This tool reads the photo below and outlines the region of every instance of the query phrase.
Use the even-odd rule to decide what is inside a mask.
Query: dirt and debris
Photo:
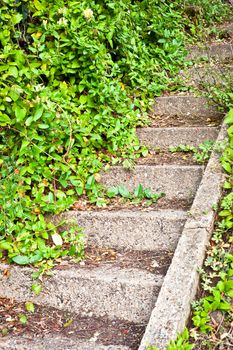
[[[148,155],[146,156],[148,157],[140,158],[137,160],[137,164],[142,165],[160,165],[167,164],[192,165],[196,165],[198,164],[193,157],[193,153],[191,152],[175,152],[173,153],[166,150],[162,150],[158,151],[154,150],[150,150]]]
[[[19,337],[23,335],[30,339],[37,337],[43,338],[45,336],[57,334],[65,338],[65,337],[79,341],[86,341],[94,339],[96,343],[100,343],[104,345],[127,345],[133,350],[137,349],[145,329],[146,324],[136,324],[118,320],[110,320],[105,317],[98,318],[94,317],[84,317],[68,312],[63,312],[53,308],[34,305],[35,309],[33,313],[26,311],[24,303],[18,303],[11,299],[0,298],[0,337],[8,336],[13,337]],[[19,322],[22,315],[26,315],[26,323]]]
[[[111,264],[116,267],[123,268],[135,268],[149,271],[150,273],[165,275],[170,264],[173,256],[173,252],[169,251],[159,251],[155,252],[151,251],[119,251],[115,249],[111,248],[90,247],[86,247],[85,252],[85,257],[82,261],[77,263],[69,259],[61,259],[56,261],[55,269],[66,269],[72,266],[88,268],[94,268],[106,264],[110,265]]]
[[[171,115],[172,116],[166,115],[160,116],[152,115],[150,116],[151,120],[151,127],[157,127],[161,128],[168,127],[186,127],[184,126],[192,127],[197,126],[195,127],[204,126],[215,127],[220,125],[221,124],[221,120],[222,119],[217,116],[213,115],[212,117],[206,118],[206,116],[202,116],[190,115],[188,117],[181,114],[182,115],[177,116]]]

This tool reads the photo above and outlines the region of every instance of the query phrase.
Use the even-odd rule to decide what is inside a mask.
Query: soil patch
[[[222,119],[217,116],[214,115],[211,117],[206,118],[206,116],[196,116],[190,115],[186,116],[182,115],[173,116],[162,115],[164,116],[150,116],[151,122],[150,126],[153,127],[158,127],[162,128],[167,127],[182,127],[189,126],[187,127],[202,126],[208,126],[212,127],[221,125],[220,124]]]
[[[173,153],[165,150],[159,151],[150,150],[148,156],[144,158],[140,158],[137,160],[137,164],[142,165],[158,165],[169,164],[190,165],[195,165],[200,164],[194,160],[192,152],[177,152]]]
[[[65,259],[58,260],[55,269],[66,269],[72,266],[77,266],[80,268],[93,268],[107,264],[122,268],[135,268],[145,270],[155,274],[165,275],[170,264],[173,256],[173,252],[169,251],[158,251],[154,252],[148,251],[117,251],[116,249],[108,248],[90,247],[86,247],[85,252],[85,258],[79,264],[75,263],[70,260]]]
[[[181,200],[183,199],[175,200],[166,200],[166,196],[161,198],[155,203],[148,205],[148,200],[133,201],[129,201],[122,197],[118,197],[110,199],[108,204],[104,207],[99,207],[93,204],[89,203],[87,198],[84,196],[72,205],[71,210],[86,211],[111,211],[128,210],[128,209],[136,211],[140,210],[143,211],[152,211],[162,209],[167,209],[186,210],[190,209],[193,200]]]
[[[17,303],[13,300],[4,298],[0,298],[0,338],[4,335],[17,336],[19,337],[23,335],[31,339],[38,337],[43,338],[43,336],[51,334],[51,335],[58,334],[70,339],[74,339],[78,341],[85,341],[89,340],[93,341],[93,345],[96,343],[100,343],[104,345],[127,345],[133,350],[138,349],[139,344],[145,329],[146,324],[135,324],[118,320],[110,320],[105,317],[100,318],[92,317],[83,317],[72,313],[60,311],[54,308],[42,307],[38,305],[34,305],[35,309],[34,313],[30,313],[25,310],[25,303]],[[27,322],[23,325],[19,320],[19,316],[21,313],[27,317]]]

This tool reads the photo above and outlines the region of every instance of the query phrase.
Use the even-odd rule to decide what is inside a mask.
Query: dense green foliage
[[[115,156],[127,158],[143,151],[139,146],[134,127],[142,122],[151,97],[170,87],[169,77],[176,74],[184,61],[185,28],[193,28],[186,6],[187,1],[158,1],[154,0],[134,1],[127,0],[111,1],[86,1],[4,0],[0,2],[0,150],[1,154],[0,165],[0,255],[5,256],[19,264],[34,263],[66,254],[79,256],[82,248],[80,232],[76,230],[59,233],[54,225],[45,220],[45,214],[57,214],[69,208],[80,195],[86,194],[92,203],[104,204],[100,185],[95,181],[104,162],[109,161]],[[203,13],[199,11],[196,15],[197,25]]]

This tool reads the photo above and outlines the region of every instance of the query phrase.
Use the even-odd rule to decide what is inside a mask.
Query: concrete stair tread
[[[132,171],[128,171],[119,166],[113,166],[106,172],[102,172],[102,183],[108,188],[113,186],[124,185],[130,190],[134,190],[137,185],[140,184],[144,187],[149,187],[152,191],[157,193],[164,192],[167,200],[180,199],[192,199],[194,196],[201,179],[204,170],[203,166],[193,165],[188,166],[178,165],[169,165],[152,165],[148,166],[144,165],[136,165]],[[176,182],[178,178],[180,182]]]
[[[56,220],[64,219],[68,222],[73,221],[83,228],[87,243],[90,245],[120,249],[145,250],[149,251],[164,250],[174,250],[178,241],[180,235],[185,221],[187,217],[185,210],[168,209],[144,211],[137,209],[132,210],[126,209],[121,210],[109,211],[108,210],[76,211],[69,211]]]
[[[1,270],[9,269],[10,275],[7,279],[0,275],[2,287],[4,291],[4,297],[9,298],[13,298],[19,301],[23,301],[30,300],[40,305],[44,305],[62,310],[78,313],[86,316],[91,313],[98,317],[106,316],[110,319],[116,318],[132,322],[143,322],[149,319],[151,310],[154,304],[163,281],[163,276],[159,274],[155,274],[138,268],[120,268],[111,264],[93,268],[67,267],[64,269],[55,269],[52,276],[44,278],[42,292],[37,296],[30,292],[32,283],[31,274],[33,269],[26,267],[8,266],[6,265],[0,266]]]
[[[66,337],[59,335],[48,334],[47,336],[41,337],[24,336],[10,337],[2,338],[0,341],[0,349],[9,350],[55,350],[53,349],[60,350],[127,350],[131,349],[127,346],[121,345],[102,345],[92,341],[86,341],[80,340],[77,336],[71,340],[71,337]]]
[[[1,329],[7,329],[8,333],[4,337],[0,337],[0,349],[12,349],[16,350],[31,349],[41,350],[52,349],[65,350],[69,349],[88,350],[103,350],[107,349],[118,350],[127,350],[129,344],[131,349],[136,349],[145,330],[146,323],[136,323],[124,321],[116,318],[111,320],[106,317],[84,316],[78,313],[63,311],[52,307],[42,306],[34,303],[34,313],[25,311],[25,302],[18,302],[14,299],[0,298],[1,322]],[[27,323],[22,325],[18,319],[20,312],[27,316]]]
[[[183,80],[186,86],[192,86],[196,87],[205,85],[206,84],[211,85],[224,86],[228,83],[229,83],[233,76],[233,65],[227,65],[221,66],[223,65],[218,65],[216,66],[211,64],[211,65],[200,66],[196,66],[180,72],[181,77]]]
[[[152,147],[167,148],[171,146],[176,146],[182,144],[197,146],[201,143],[207,140],[215,140],[217,136],[219,129],[218,127],[208,127],[204,126],[202,127],[174,127],[160,128],[150,127],[138,128],[137,132],[140,142],[148,146]]]
[[[192,47],[190,52],[186,59],[189,59],[206,58],[224,62],[225,60],[233,58],[233,46],[231,42],[225,42],[221,43],[215,42],[217,43],[212,43],[209,45],[203,48],[196,47]]]
[[[233,23],[227,23],[229,24],[225,24],[217,27],[217,29],[219,29],[224,33],[228,35],[229,37],[233,38]]]
[[[173,95],[169,96],[164,96],[156,98],[154,106],[151,111],[151,115],[156,116],[169,116],[173,118],[177,116],[185,118],[182,121],[183,125],[189,126],[194,125],[198,126],[211,124],[210,123],[211,120],[219,125],[223,116],[223,113],[219,111],[216,105],[204,97],[200,97],[191,95]]]

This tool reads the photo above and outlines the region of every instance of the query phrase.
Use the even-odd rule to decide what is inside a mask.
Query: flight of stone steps
[[[1,272],[9,268],[10,274],[1,273],[0,297],[14,300],[19,304],[26,301],[31,301],[38,306],[37,318],[41,320],[41,331],[30,331],[30,325],[26,326],[24,332],[17,336],[7,336],[0,339],[0,349],[11,350],[45,350],[49,349],[64,350],[72,349],[89,350],[135,350],[139,348],[144,350],[146,346],[140,344],[168,268],[170,264],[194,198],[205,170],[205,165],[199,165],[179,157],[172,164],[166,156],[159,166],[151,158],[149,164],[138,163],[132,171],[126,170],[119,166],[113,166],[102,174],[102,183],[108,187],[124,184],[129,190],[133,190],[139,183],[155,192],[165,192],[166,196],[160,200],[153,208],[142,208],[138,207],[80,211],[72,211],[65,214],[67,218],[75,219],[79,226],[84,228],[87,239],[87,245],[92,258],[79,264],[62,263],[57,265],[49,277],[43,276],[43,291],[36,297],[31,291],[32,280],[31,276],[32,268],[0,265]],[[151,149],[155,148],[168,154],[168,147],[183,144],[198,146],[204,140],[216,140],[222,122],[223,114],[203,97],[197,97],[190,94],[158,97],[151,113],[152,126],[138,129],[139,140]],[[212,61],[216,59],[221,62],[232,59],[233,53],[231,44],[216,44],[208,52]],[[63,326],[67,318],[73,320],[68,328]],[[54,315],[52,322],[47,315]],[[228,46],[223,51],[223,45]],[[197,55],[196,48],[193,54]]]

